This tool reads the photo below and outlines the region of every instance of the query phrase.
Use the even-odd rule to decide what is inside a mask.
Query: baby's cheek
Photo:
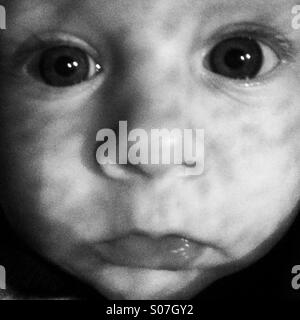
[[[286,79],[260,89],[256,89],[256,93],[246,99],[246,94],[237,101],[230,101],[226,97],[210,108],[214,117],[205,117],[210,121],[206,124],[205,137],[206,142],[205,155],[205,169],[203,177],[209,178],[210,185],[208,207],[206,219],[220,234],[216,236],[230,252],[234,256],[239,257],[253,250],[267,239],[280,231],[282,226],[287,224],[282,222],[291,221],[293,214],[293,210],[297,204],[300,194],[300,159],[299,154],[300,124],[300,110],[299,106],[300,96],[297,89],[299,85],[297,80],[289,80],[289,88],[285,87]]]
[[[1,170],[1,181],[5,181],[4,187],[1,191],[1,198],[5,198],[6,205],[10,208],[9,212],[10,218],[23,220],[18,225],[30,225],[29,215],[37,217],[52,213],[48,208],[59,209],[59,203],[66,204],[66,199],[71,200],[67,196],[76,188],[79,193],[78,185],[74,186],[72,179],[79,178],[78,165],[82,167],[81,150],[84,141],[90,118],[89,107],[86,97],[77,97],[76,101],[71,99],[67,102],[62,99],[53,99],[49,101],[33,98],[28,94],[26,99],[21,99],[24,95],[24,88],[13,89],[8,86],[8,90],[1,98],[1,105],[6,107],[0,110],[1,117],[0,134]],[[27,218],[24,222],[24,212],[26,212]]]

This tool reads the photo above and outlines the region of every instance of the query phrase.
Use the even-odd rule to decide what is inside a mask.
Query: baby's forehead
[[[105,33],[107,29],[122,33],[122,29],[132,27],[142,33],[144,25],[149,30],[156,29],[160,32],[170,33],[190,22],[198,27],[193,29],[199,33],[203,33],[205,37],[214,28],[233,23],[246,21],[269,24],[274,26],[286,33],[291,33],[292,9],[295,4],[295,0],[274,0],[270,3],[269,1],[253,0],[154,0],[64,0],[58,1],[48,0],[0,0],[7,9],[8,13],[8,21],[19,22],[11,24],[11,36],[26,39],[27,33],[48,30],[77,32],[77,34],[90,37],[95,39],[99,33]]]
[[[273,0],[272,2],[257,0],[247,1],[249,0],[156,0],[87,0],[83,1],[79,0],[62,0],[58,1],[48,0],[1,0],[0,4],[10,8],[10,10],[19,15],[32,15],[39,13],[54,18],[62,15],[65,17],[77,13],[82,13],[83,16],[85,13],[92,12],[100,16],[107,16],[108,13],[110,17],[117,16],[128,15],[136,12],[143,13],[160,11],[171,11],[176,17],[179,13],[182,15],[188,14],[198,16],[200,19],[199,12],[202,18],[206,16],[220,18],[225,15],[229,16],[238,12],[242,13],[245,12],[258,11],[262,14],[267,13],[272,14],[274,17],[280,15],[285,11],[291,12],[291,8],[296,4],[294,0]]]

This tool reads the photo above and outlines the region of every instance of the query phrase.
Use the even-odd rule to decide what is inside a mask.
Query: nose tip
[[[186,130],[175,129],[171,130],[163,129],[152,129],[149,133],[145,131],[140,136],[137,142],[129,142],[127,152],[127,163],[130,167],[134,167],[137,171],[142,173],[151,178],[161,177],[167,174],[174,174],[181,175],[193,170],[199,169],[203,164],[204,149],[202,137],[199,133],[195,136],[186,134]],[[131,140],[129,134],[129,141]]]
[[[175,129],[171,130],[165,129],[152,129],[149,131],[142,129],[136,129],[130,130],[127,134],[127,124],[122,122],[124,127],[120,125],[118,138],[112,130],[101,130],[97,135],[97,141],[104,141],[104,137],[108,138],[106,142],[101,144],[96,153],[96,157],[99,164],[103,170],[109,176],[115,179],[129,179],[137,175],[142,175],[149,178],[160,178],[168,174],[173,176],[200,175],[204,170],[204,130],[200,129],[195,129],[195,135],[192,129]]]

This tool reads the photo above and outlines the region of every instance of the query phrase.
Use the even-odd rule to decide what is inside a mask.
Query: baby
[[[18,235],[40,255],[90,286],[109,299],[190,299],[217,280],[244,268],[261,258],[276,244],[294,220],[300,195],[300,30],[292,26],[295,19],[294,0],[268,2],[260,0],[88,0],[84,1],[0,0],[0,5],[6,9],[6,30],[0,30],[0,201],[7,220]],[[188,169],[191,173],[198,162],[185,159],[180,163],[121,163],[118,151],[118,163],[109,162],[111,152],[101,154],[107,161],[101,162],[95,155],[104,141],[96,139],[99,130],[108,129],[116,133],[118,147],[129,150],[133,141],[124,147],[118,125],[126,122],[128,133],[140,128],[147,136],[153,129],[204,130],[204,168],[201,174],[178,175],[178,169]],[[169,148],[180,145],[180,135],[165,140]],[[189,143],[195,150],[200,144],[193,140]],[[168,151],[161,146],[162,156]]]

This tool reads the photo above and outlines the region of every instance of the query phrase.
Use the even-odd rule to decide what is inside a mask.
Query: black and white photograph
[[[143,320],[143,313],[184,317],[195,312],[192,307],[206,302],[245,299],[300,301],[300,1],[294,0],[0,0],[0,307],[2,300],[86,300],[110,305],[102,314],[134,317]],[[122,308],[117,301],[152,301],[148,310]]]

